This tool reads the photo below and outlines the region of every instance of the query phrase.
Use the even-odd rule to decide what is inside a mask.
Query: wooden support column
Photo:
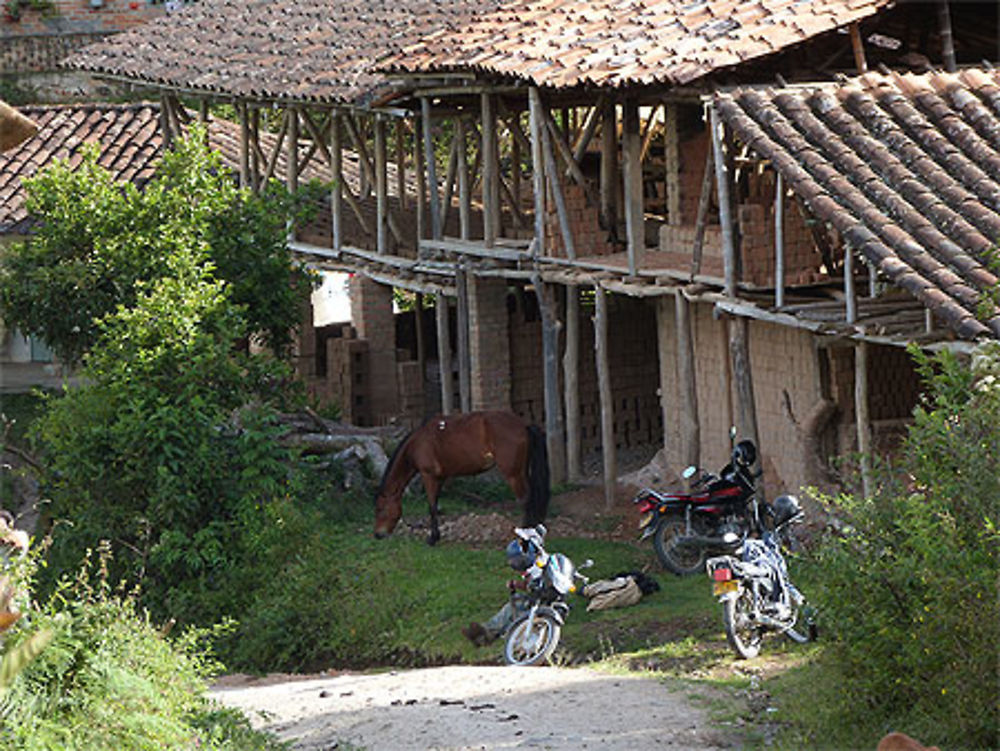
[[[555,202],[562,240],[567,259],[576,260],[576,255],[569,216],[552,147],[553,135],[547,126],[542,131],[542,141],[545,164],[545,171],[550,192]],[[550,120],[543,110],[543,116],[546,120]]]
[[[498,148],[496,126],[496,108],[494,95],[484,92],[481,96],[481,116],[482,138],[481,148],[482,158],[482,176],[484,242],[486,247],[492,247],[500,233],[500,201]]]
[[[665,160],[666,212],[668,224],[673,226],[680,225],[682,221],[681,213],[680,168],[680,148],[678,126],[678,104],[669,102],[665,107],[665,129],[664,140]]]
[[[957,65],[955,53],[952,25],[949,4],[948,0],[939,0],[938,7],[938,18],[941,43],[942,62],[946,71],[953,72],[957,70]]]
[[[170,104],[168,95],[162,94],[160,98],[159,125],[163,141],[163,149],[167,150],[172,146],[174,137],[173,129],[170,116]],[[243,105],[237,105],[241,123],[241,149],[243,143],[242,132],[243,128],[249,128],[243,115]],[[242,169],[241,172],[241,186],[243,185],[242,178]]]
[[[460,238],[464,240],[470,240],[471,196],[467,147],[466,120],[460,116],[455,122],[455,138],[457,142],[457,160],[458,180]]]
[[[617,479],[617,463],[614,430],[614,406],[610,378],[610,368],[608,356],[608,316],[605,290],[598,285],[595,289],[595,317],[594,321],[596,366],[599,386],[605,503],[606,509],[610,510],[614,504]]]
[[[288,118],[288,132],[286,166],[286,185],[289,191],[293,193],[298,190],[299,176],[298,148],[299,136],[299,114],[297,108],[290,107],[285,111]],[[287,224],[289,240],[295,238],[295,228],[290,216]]]
[[[239,164],[239,184],[241,188],[250,188],[250,152],[249,137],[250,129],[247,103],[242,102],[238,102],[236,106],[240,121]],[[163,116],[165,110],[161,110],[161,116]],[[164,138],[169,138],[166,133]]]
[[[853,251],[849,246],[845,246],[844,265],[845,316],[847,324],[854,324],[857,320],[857,300],[854,275],[854,256]]]
[[[738,437],[751,439],[758,448],[759,453],[761,449],[756,413],[753,381],[748,339],[749,323],[747,319],[742,317],[733,317],[728,320],[730,358],[736,389],[736,404]]]
[[[420,119],[414,119],[413,124],[414,139],[413,144],[413,155],[416,186],[416,222],[417,246],[419,246],[419,241],[426,238],[426,227],[425,223],[426,207],[426,182],[423,153],[422,127]]]
[[[385,120],[380,116],[376,114],[374,125],[375,136],[374,140],[375,162],[376,219],[376,249],[379,254],[388,254],[387,222],[388,206],[387,181],[386,128]]]
[[[260,191],[263,187],[261,163],[260,140],[260,113],[259,108],[253,107],[250,111],[249,124],[250,122],[249,135],[251,148],[250,179],[250,184],[251,188],[255,193]]]
[[[442,239],[442,229],[440,213],[440,198],[436,172],[436,166],[433,143],[430,101],[426,96],[421,99],[423,129],[424,159],[426,166],[427,181],[430,192],[430,209],[433,239]]]
[[[849,25],[849,31],[856,70],[860,74],[867,72],[868,68],[858,21]]]
[[[691,316],[691,303],[679,288],[675,295],[675,318],[677,337],[677,388],[680,435],[680,465],[685,466],[692,465],[700,466],[700,428],[694,346]],[[661,357],[661,367],[665,366]]]
[[[567,479],[572,482],[582,478],[580,427],[580,406],[578,372],[580,367],[579,344],[580,329],[579,324],[579,291],[577,285],[566,285],[566,295],[565,332],[563,359],[564,394],[566,431]]]
[[[521,209],[521,163],[522,159],[521,140],[515,136],[512,129],[511,134],[510,150],[511,172],[510,189],[511,199],[515,207],[515,216]]]
[[[543,150],[542,133],[544,127],[541,99],[537,87],[530,87],[529,92],[529,108],[533,187],[534,197],[534,231],[535,237],[533,254],[537,257],[543,257],[548,254],[545,245],[545,174]]]
[[[712,148],[707,148],[703,176],[696,218],[695,233],[692,250],[692,260],[690,277],[693,281],[695,276],[700,273],[702,260],[704,239],[707,222],[709,205],[711,197],[711,191],[714,181],[713,152]]]
[[[456,270],[457,354],[459,374],[459,386],[460,406],[461,412],[468,413],[471,409],[471,375],[469,329],[469,310],[467,273],[464,267],[460,266]]]
[[[871,436],[868,394],[868,344],[863,341],[857,341],[854,349],[855,359],[855,405],[857,440],[862,482],[862,491],[865,498],[871,497],[873,487],[873,483],[871,471]]]
[[[628,263],[629,275],[636,276],[645,247],[644,226],[643,187],[641,160],[641,143],[639,109],[638,102],[633,99],[627,99],[623,106],[623,132],[622,137],[624,192]]]
[[[601,107],[602,97],[595,106],[590,109],[584,126],[573,148],[573,159],[578,165],[583,158],[600,122]],[[567,168],[566,175],[572,174],[570,168]]]
[[[415,307],[414,311],[415,331],[415,336],[418,368],[421,388],[420,392],[422,405],[426,404],[426,393],[425,389],[426,379],[427,345],[424,327],[424,293],[417,292],[415,295]]]
[[[735,296],[737,279],[736,272],[736,248],[730,194],[730,174],[723,150],[721,128],[723,127],[714,105],[709,107],[713,158],[719,209],[724,260],[725,294],[731,297]]]
[[[406,150],[404,126],[404,122],[401,118],[397,118],[394,125],[395,145],[396,186],[399,208],[401,212],[406,212],[408,208],[407,194],[406,189]]]
[[[443,414],[448,415],[454,411],[453,400],[454,387],[453,380],[448,301],[443,293],[437,293],[436,298],[436,321],[438,350],[441,386],[441,410]]]
[[[604,228],[617,235],[617,194],[618,153],[617,112],[615,102],[609,98],[602,101],[600,105],[602,134],[601,141],[600,197],[600,220]]]
[[[780,172],[776,172],[774,233],[775,237],[775,276],[774,280],[775,290],[775,306],[780,309],[785,303],[785,252],[784,229],[784,215],[785,193],[783,176]]]
[[[553,483],[562,483],[566,476],[565,452],[566,448],[560,393],[558,339],[561,326],[558,317],[558,310],[553,286],[542,281],[539,275],[535,274],[532,281],[538,301],[541,319],[546,443],[549,457],[551,479]]]
[[[342,161],[343,157],[342,142],[341,115],[338,111],[334,111],[331,118],[330,141],[330,152],[331,160],[330,164],[332,185],[331,192],[332,241],[334,250],[340,251],[343,245],[343,180]]]

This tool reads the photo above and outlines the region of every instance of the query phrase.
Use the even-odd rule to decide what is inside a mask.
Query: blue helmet
[[[508,563],[516,571],[523,572],[530,568],[534,563],[540,552],[535,544],[531,541],[520,539],[515,539],[508,544],[505,551]]]

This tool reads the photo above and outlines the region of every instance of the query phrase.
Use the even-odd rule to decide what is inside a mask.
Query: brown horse
[[[524,526],[533,526],[544,521],[550,496],[548,462],[545,441],[540,429],[510,412],[500,411],[484,411],[435,417],[427,420],[403,439],[388,463],[376,497],[375,537],[383,538],[393,531],[402,513],[401,497],[409,482],[418,472],[421,476],[429,504],[431,529],[427,542],[433,546],[440,538],[438,519],[438,495],[444,481],[453,476],[476,475],[497,466],[524,509]]]

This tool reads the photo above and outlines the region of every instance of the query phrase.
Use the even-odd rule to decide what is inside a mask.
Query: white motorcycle
[[[785,495],[776,499],[772,508],[773,530],[764,531],[760,538],[746,538],[734,554],[711,558],[706,563],[706,570],[713,583],[713,593],[723,606],[723,622],[728,643],[740,658],[749,659],[758,656],[764,636],[770,633],[784,634],[796,642],[804,643],[815,637],[815,627],[805,615],[806,607],[805,598],[789,579],[786,564],[781,551],[780,537],[785,526],[802,520],[803,514],[795,497]]]
[[[526,613],[512,623],[506,633],[504,655],[507,664],[524,666],[537,665],[548,661],[558,646],[561,635],[561,629],[570,610],[568,595],[576,591],[576,583],[578,579],[585,584],[589,581],[574,565],[566,555],[560,553],[548,554],[543,550],[533,564],[541,568],[540,574],[532,579],[525,594],[530,604]],[[593,560],[587,559],[579,568],[585,568],[593,565]]]

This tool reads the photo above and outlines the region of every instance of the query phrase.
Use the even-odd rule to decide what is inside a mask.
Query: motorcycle
[[[566,555],[560,553],[548,554],[542,549],[534,565],[541,568],[540,574],[532,578],[525,593],[516,596],[527,598],[528,606],[527,612],[511,624],[506,633],[504,655],[507,664],[525,666],[540,664],[549,660],[557,647],[561,636],[561,629],[570,610],[570,603],[566,600],[569,594],[576,591],[576,580],[586,583],[590,580],[580,572]],[[593,565],[593,560],[587,559],[579,568],[586,568]]]
[[[760,530],[757,501],[757,480],[761,473],[752,470],[757,457],[756,447],[751,440],[742,440],[733,449],[731,462],[716,475],[691,466],[681,474],[691,485],[691,493],[660,492],[646,487],[633,500],[640,514],[639,528],[641,532],[640,541],[652,536],[657,557],[666,569],[680,576],[701,572],[710,553],[730,552],[736,548],[735,543],[749,532]]]
[[[803,514],[794,496],[783,495],[778,497],[769,509],[771,528],[763,532],[760,538],[744,538],[735,555],[727,555],[710,558],[706,563],[707,574],[713,582],[713,593],[723,606],[723,622],[728,643],[739,657],[749,659],[758,655],[764,636],[769,633],[783,634],[800,644],[815,638],[815,626],[807,615],[805,598],[789,579],[786,563],[781,551],[781,531],[802,519]],[[800,631],[804,620],[807,633]]]

